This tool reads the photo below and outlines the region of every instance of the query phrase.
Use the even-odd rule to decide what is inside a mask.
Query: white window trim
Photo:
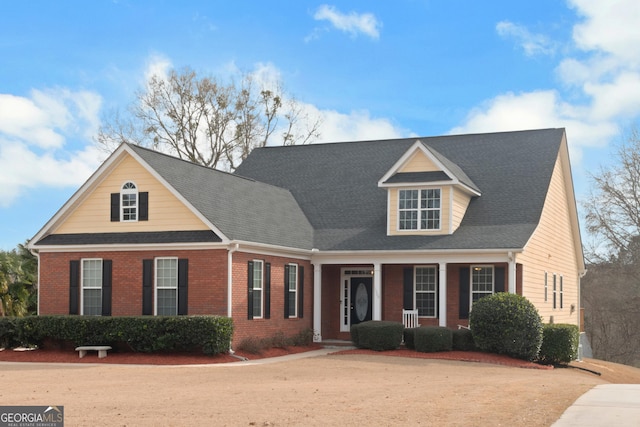
[[[295,310],[294,314],[292,315],[288,313],[288,318],[297,318],[299,313],[298,306],[298,264],[294,263],[289,263],[289,286],[288,295],[292,292],[295,294],[294,302],[294,306]],[[295,272],[293,275],[295,286],[295,290],[291,291],[291,276],[292,278],[291,269],[294,268]],[[289,310],[291,307],[289,303]]]
[[[157,316],[158,304],[158,260],[176,260],[176,283],[175,287],[176,293],[176,313],[177,315],[178,305],[178,257],[155,257],[154,260],[154,269],[153,273],[154,281],[154,316]],[[164,287],[160,289],[173,289],[175,288]]]
[[[121,186],[120,193],[120,222],[138,222],[139,216],[139,193],[137,184],[133,180],[128,180]],[[135,213],[135,219],[124,219],[124,211],[125,209],[123,197],[129,194],[136,194]],[[132,184],[136,189],[127,189],[123,188],[128,184]]]
[[[556,310],[557,308],[557,301],[558,303],[557,294],[557,276],[555,272],[553,275],[553,309]]]
[[[435,232],[442,231],[443,223],[443,200],[442,196],[443,192],[443,187],[409,187],[405,188],[397,188],[396,223],[396,231],[403,233],[428,232]],[[400,224],[400,195],[401,191],[413,191],[418,190],[418,206],[417,210],[418,214],[417,223],[418,228],[414,229],[401,229]],[[438,190],[440,194],[439,201],[440,199],[440,207],[437,209],[420,208],[421,192],[423,190]],[[421,228],[421,211],[434,211],[436,210],[439,212],[439,228]],[[411,211],[414,209],[403,209],[403,211]]]
[[[438,318],[438,311],[439,305],[438,294],[439,266],[435,265],[415,265],[414,268],[413,295],[413,306],[418,310],[417,303],[417,268],[429,268],[434,270],[435,284],[434,291],[421,291],[421,293],[432,293],[434,296],[434,316],[418,316],[424,318]]]
[[[253,262],[254,263],[253,268],[254,269],[253,274],[253,281],[252,285],[253,289],[253,295],[255,295],[256,290],[255,286],[256,280],[255,270],[257,265],[259,264],[261,265],[260,284],[260,315],[258,316],[252,313],[253,319],[263,319],[264,317],[264,266],[265,264],[263,260],[254,259]],[[253,309],[255,312],[255,305],[253,305]]]
[[[469,307],[471,311],[473,304],[473,297],[474,293],[473,286],[473,272],[475,268],[490,268],[492,271],[492,285],[490,293],[485,291],[479,292],[474,292],[480,294],[480,293],[484,294],[491,295],[495,294],[495,266],[491,264],[479,264],[475,265],[471,265],[470,268],[469,281],[470,279],[469,290]]]
[[[544,302],[548,302],[548,273],[546,270],[544,273]]]
[[[563,275],[559,275],[559,308],[562,309],[564,308],[564,299],[563,280]]]
[[[84,267],[85,261],[99,261],[101,266],[101,276],[100,280],[101,286],[98,288],[94,287],[86,289],[100,289],[101,293],[104,285],[102,282],[102,271],[104,267],[102,258],[82,258],[80,261],[80,311],[79,309],[80,315],[84,315],[84,292],[85,288],[84,283]]]

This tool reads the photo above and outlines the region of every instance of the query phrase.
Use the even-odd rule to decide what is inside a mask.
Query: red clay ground
[[[459,352],[424,354],[406,350],[387,352],[348,350],[324,356],[260,365],[233,363],[226,355],[213,358],[196,355],[149,356],[141,354],[111,353],[104,360],[91,353],[81,360],[73,350],[60,352],[38,350],[26,352],[0,351],[0,360],[28,360],[67,362],[60,364],[22,363],[0,363],[0,401],[4,405],[64,405],[66,425],[143,426],[224,425],[237,426],[322,425],[351,425],[516,426],[549,426],[582,394],[597,384],[614,383],[640,383],[640,369],[594,360],[577,361],[578,366],[602,372],[600,376],[579,369],[520,369],[514,366],[532,367],[525,362],[481,353]],[[435,356],[458,360],[434,360]],[[147,366],[171,363],[175,366]],[[194,363],[208,365],[190,366]]]

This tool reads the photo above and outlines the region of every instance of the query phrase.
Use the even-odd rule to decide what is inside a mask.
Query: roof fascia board
[[[40,253],[67,252],[123,252],[142,251],[191,250],[227,249],[228,244],[220,242],[213,243],[209,242],[195,243],[191,242],[189,243],[169,243],[125,244],[115,244],[111,245],[101,244],[77,245],[52,245],[36,246],[33,248]]]
[[[385,175],[382,176],[378,182],[378,187],[385,188],[407,186],[408,184],[397,183],[393,184],[384,183],[400,170],[411,158],[418,150],[426,156],[443,172],[452,179],[449,181],[445,181],[426,183],[411,183],[411,185],[455,185],[460,187],[465,191],[473,195],[478,196],[482,195],[478,191],[461,182],[457,176],[449,170],[425,144],[421,140],[417,139],[415,143],[398,159]]]
[[[163,185],[182,203],[195,215],[216,234],[222,239],[222,243],[228,244],[230,240],[221,230],[212,223],[183,196],[172,186],[153,168],[141,157],[132,149],[127,144],[126,148],[127,152],[137,161],[155,178]]]
[[[383,188],[420,187],[422,188],[432,186],[456,186],[460,188],[465,192],[471,195],[478,196],[482,195],[477,191],[456,179],[449,181],[440,181],[422,182],[400,183],[379,183],[379,187]]]
[[[312,250],[287,247],[253,242],[247,241],[233,240],[228,243],[231,245],[238,245],[237,252],[249,253],[270,256],[288,256],[306,260],[310,260],[311,258]]]
[[[79,202],[85,199],[104,179],[108,172],[112,171],[124,158],[123,153],[127,152],[127,146],[123,142],[101,165],[54,215],[34,236],[29,242],[27,246],[30,250],[33,246],[32,242],[37,242],[43,238],[47,233],[68,216],[74,206]]]
[[[441,263],[484,263],[509,262],[510,257],[509,253],[519,253],[523,249],[519,248],[517,249],[466,250],[452,250],[426,251],[422,250],[408,251],[366,251],[350,252],[346,251],[326,252],[315,251],[312,258],[312,263],[316,264],[355,264],[359,263],[370,264],[376,262],[388,264],[402,264],[409,263],[418,264]]]

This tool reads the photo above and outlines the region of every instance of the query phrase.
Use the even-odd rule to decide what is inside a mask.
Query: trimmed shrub
[[[124,344],[134,351],[143,352],[167,352],[200,350],[205,354],[211,355],[228,352],[233,332],[233,324],[230,318],[217,316],[117,317],[83,316],[34,316],[15,319],[17,341],[24,345],[41,345],[45,339],[62,342],[71,342],[74,346],[83,345],[110,345],[116,347],[120,344]]]
[[[563,324],[545,324],[543,327],[543,339],[538,358],[540,362],[547,364],[553,364],[568,363],[577,358],[579,342],[579,330],[577,325]]]
[[[477,349],[473,337],[471,330],[464,328],[459,329],[452,331],[453,339],[453,350],[466,351],[473,351]]]
[[[362,348],[370,349],[378,351],[397,349],[400,345],[402,340],[404,327],[402,323],[390,321],[368,321],[351,326],[351,332],[352,340],[357,347]]]
[[[408,349],[415,350],[415,333],[418,328],[406,328],[403,332],[404,343],[406,348]]]
[[[483,351],[508,355],[512,357],[533,361],[537,358],[542,342],[542,322],[535,306],[527,299],[519,295],[500,292],[474,302],[469,321],[475,343],[478,348]]]
[[[452,350],[453,340],[452,330],[445,327],[431,326],[416,328],[415,333],[414,342],[416,351],[428,353],[431,352],[450,351]]]

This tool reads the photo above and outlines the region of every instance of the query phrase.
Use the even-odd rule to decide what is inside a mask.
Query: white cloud
[[[320,135],[319,142],[334,142],[385,139],[399,138],[407,136],[406,130],[401,129],[396,126],[385,118],[372,118],[367,110],[353,111],[347,114],[342,113],[332,110],[319,110],[321,121]]]
[[[581,19],[573,28],[573,52],[580,51],[580,55],[561,58],[555,72],[568,92],[546,89],[520,93],[506,93],[487,100],[469,113],[461,125],[453,129],[452,133],[485,132],[535,128],[566,127],[574,164],[579,164],[583,147],[603,147],[620,135],[620,128],[626,126],[630,119],[640,116],[640,51],[636,47],[640,42],[640,8],[635,0],[624,0],[600,2],[589,0],[570,0],[570,4]],[[547,53],[548,48],[554,46],[546,37],[532,34],[526,28],[504,21],[497,24],[496,29],[499,34],[516,38],[520,41],[526,54]]]
[[[147,58],[146,65],[144,73],[144,84],[151,80],[152,76],[156,76],[162,79],[166,80],[169,72],[173,66],[173,65],[170,59],[164,55],[160,54],[152,54]]]
[[[501,21],[496,26],[496,30],[501,37],[506,38],[513,38],[522,48],[527,56],[534,56],[540,54],[547,55],[555,53],[555,44],[546,36],[542,34],[537,34],[530,32],[527,28],[508,21]]]
[[[326,20],[334,27],[353,36],[363,34],[377,40],[380,35],[380,30],[383,24],[371,13],[365,13],[359,14],[355,12],[345,13],[340,12],[333,6],[324,4],[319,7],[314,15],[314,19],[320,21]],[[316,33],[309,38],[314,38],[318,35]]]
[[[0,180],[3,184],[0,188],[0,206],[9,207],[26,189],[38,187],[51,187],[56,188],[77,186],[86,180],[99,164],[101,154],[94,148],[90,138],[99,125],[98,113],[101,105],[101,97],[95,93],[84,91],[75,92],[68,89],[58,88],[45,90],[33,90],[28,98],[7,94],[0,94]],[[69,147],[69,140],[78,140],[82,148],[74,150]]]
[[[606,1],[586,0],[568,0],[584,20],[573,27],[573,38],[578,48],[587,51],[595,51],[606,52],[619,59],[622,64],[637,66],[640,62],[640,51],[637,47],[640,43],[640,6],[636,0],[610,0]]]

